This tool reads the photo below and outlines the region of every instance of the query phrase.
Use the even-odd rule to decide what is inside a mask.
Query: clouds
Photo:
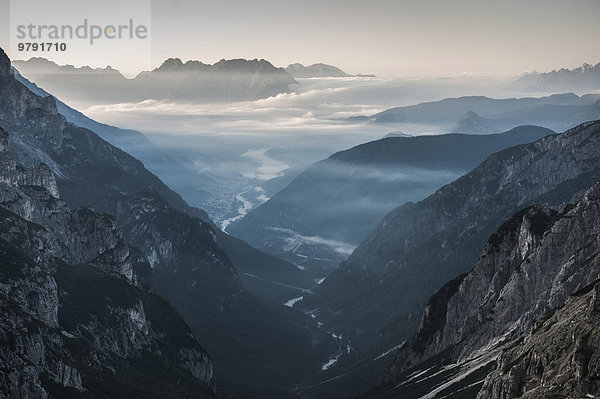
[[[199,130],[211,130],[215,132],[234,134],[239,131],[270,132],[277,130],[290,130],[312,128],[329,130],[346,128],[346,124],[339,120],[350,116],[377,113],[387,108],[386,107],[365,103],[348,103],[347,97],[352,96],[351,87],[337,87],[333,88],[315,88],[304,91],[282,94],[262,100],[227,103],[194,104],[178,103],[150,100],[134,103],[122,103],[90,106],[84,109],[84,113],[98,119],[113,123],[117,122],[128,127],[159,133],[166,126],[160,121],[169,121],[168,132],[197,134]],[[172,124],[173,118],[177,118],[176,124]]]
[[[303,235],[289,229],[274,227],[270,227],[269,229],[280,234],[285,243],[284,250],[300,255],[304,246],[320,246],[327,247],[335,253],[345,258],[352,253],[356,246],[348,243],[331,239],[327,239],[316,235],[311,236]]]
[[[99,104],[85,107],[82,111],[94,119],[121,127],[140,130],[161,148],[191,160],[198,173],[206,174],[221,184],[211,203],[194,204],[204,207],[218,221],[236,216],[239,202],[235,197],[238,193],[252,190],[266,180],[280,176],[288,170],[299,170],[334,153],[365,142],[382,138],[391,131],[399,129],[408,134],[427,134],[444,132],[442,126],[409,124],[398,126],[348,123],[345,118],[358,115],[371,115],[394,106],[441,99],[449,95],[476,94],[486,95],[500,93],[499,84],[489,86],[489,82],[470,79],[424,81],[414,80],[395,80],[376,78],[319,78],[315,79],[299,79],[292,92],[260,100],[225,103],[174,103],[149,100],[135,103]],[[370,177],[376,179],[407,180],[411,177],[391,173]],[[162,168],[159,175],[168,183],[177,172]]]
[[[246,151],[242,156],[247,157],[255,161],[259,166],[253,171],[243,173],[243,176],[249,179],[267,180],[282,176],[282,172],[290,167],[283,162],[278,161],[268,156],[266,153],[269,149],[265,148],[266,149],[250,150]]]

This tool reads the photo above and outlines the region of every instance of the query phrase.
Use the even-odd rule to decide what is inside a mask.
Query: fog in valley
[[[293,92],[258,100],[222,103],[189,103],[149,100],[134,103],[94,104],[64,101],[80,110],[89,117],[108,124],[140,131],[161,148],[186,160],[189,168],[206,178],[208,187],[184,187],[182,194],[187,201],[206,210],[218,225],[224,226],[271,196],[302,169],[338,151],[391,134],[417,135],[447,133],[459,121],[435,123],[368,124],[346,120],[356,116],[369,116],[393,107],[468,95],[484,95],[498,98],[524,95],[510,85],[511,79],[489,79],[468,77],[428,80],[398,80],[373,77],[297,79],[298,84],[291,85]],[[158,167],[151,162],[146,162],[148,167],[177,189],[177,170],[170,171],[164,164]],[[207,191],[211,191],[210,195],[199,194]]]

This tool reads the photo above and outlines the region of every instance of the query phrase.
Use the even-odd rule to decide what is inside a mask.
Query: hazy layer
[[[518,96],[505,81],[473,78],[425,80],[398,80],[353,77],[338,78],[301,79],[293,88],[295,92],[255,101],[209,104],[184,104],[160,102],[152,100],[135,103],[108,104],[102,105],[71,104],[96,120],[121,127],[140,130],[163,148],[173,150],[192,160],[198,171],[214,178],[221,185],[213,189],[213,199],[200,203],[186,197],[189,202],[205,208],[218,223],[236,216],[246,205],[238,200],[240,194],[254,206],[274,194],[266,184],[263,191],[261,184],[267,180],[301,169],[338,151],[399,131],[412,135],[448,132],[452,126],[401,124],[390,126],[347,122],[346,118],[358,115],[371,115],[391,107],[441,99],[451,96],[484,95],[499,97]]]

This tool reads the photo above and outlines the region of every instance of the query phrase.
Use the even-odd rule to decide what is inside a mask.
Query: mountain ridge
[[[62,66],[42,58],[33,58],[26,61],[13,61],[13,65],[23,76],[68,102],[101,103],[136,102],[152,99],[160,101],[191,102],[222,102],[255,100],[290,92],[289,85],[297,83],[283,68],[276,68],[267,60],[224,59],[212,65],[190,60],[184,63],[178,58],[167,59],[158,67],[151,71],[140,72],[136,77],[129,79],[110,67],[93,69],[89,67]]]
[[[535,72],[527,73],[520,77],[513,85],[526,91],[535,91],[544,90],[548,91],[563,90],[583,90],[588,91],[600,88],[600,63],[593,65],[585,63],[580,66],[572,69],[563,68],[542,73]]]
[[[491,135],[474,135],[454,134],[427,136],[386,138],[359,145],[347,150],[338,152],[308,168],[269,200],[247,214],[242,220],[232,224],[229,231],[260,249],[309,269],[324,269],[320,274],[330,270],[361,242],[388,211],[405,202],[419,200],[468,171],[484,160],[486,155],[516,144],[531,142],[554,132],[550,130],[532,126],[522,126],[501,134]]]
[[[522,125],[536,125],[546,127],[556,131],[564,131],[587,121],[600,118],[600,94],[587,94],[579,96],[571,92],[551,95],[539,98],[531,97],[497,99],[483,96],[466,96],[422,103],[408,106],[391,108],[370,116],[362,116],[349,118],[349,122],[360,122],[384,124],[423,124],[427,126],[436,126],[443,131],[455,131],[462,120],[472,112],[477,115],[485,128],[505,131],[515,126]]]

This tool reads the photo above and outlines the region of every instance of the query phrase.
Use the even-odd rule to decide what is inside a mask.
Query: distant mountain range
[[[354,76],[359,77],[373,77],[376,75],[351,75],[334,66],[321,63],[313,64],[309,66],[305,66],[299,63],[295,63],[288,66],[284,69],[295,78],[313,78],[336,77],[350,77]]]
[[[220,102],[250,100],[265,98],[290,91],[289,85],[296,83],[293,77],[282,68],[277,68],[265,60],[246,60],[242,59],[222,60],[212,65],[196,61],[183,62],[177,58],[168,59],[159,67],[149,72],[143,72],[132,79],[127,79],[118,71],[109,66],[103,69],[94,69],[87,67],[77,68],[71,65],[60,66],[43,58],[32,58],[26,61],[14,61],[13,65],[22,75],[56,96],[70,102],[104,103],[135,102],[149,99],[179,102]]]
[[[546,127],[556,131],[562,131],[573,127],[587,121],[600,118],[600,94],[593,94],[578,96],[572,93],[567,93],[538,98],[527,97],[523,98],[496,99],[480,96],[472,96],[446,99],[409,106],[392,108],[370,116],[360,116],[349,118],[350,123],[360,122],[397,125],[408,124],[420,124],[434,127],[438,130],[460,133],[479,132],[477,133],[506,131],[515,126],[524,125],[534,125]]]
[[[581,66],[571,70],[563,68],[559,70],[554,70],[550,72],[541,73],[535,72],[525,74],[515,82],[515,86],[526,91],[578,91],[589,92],[600,89],[600,63],[592,65],[586,63]]]
[[[323,276],[349,255],[377,224],[387,212],[408,201],[418,201],[476,166],[490,154],[514,145],[531,142],[554,132],[548,129],[531,126],[523,126],[502,134],[482,135],[451,134],[445,135],[410,137],[390,137],[360,145],[332,156],[311,166],[265,203],[250,212],[238,222],[231,225],[228,231],[264,251],[292,262],[303,267],[312,274]]]

